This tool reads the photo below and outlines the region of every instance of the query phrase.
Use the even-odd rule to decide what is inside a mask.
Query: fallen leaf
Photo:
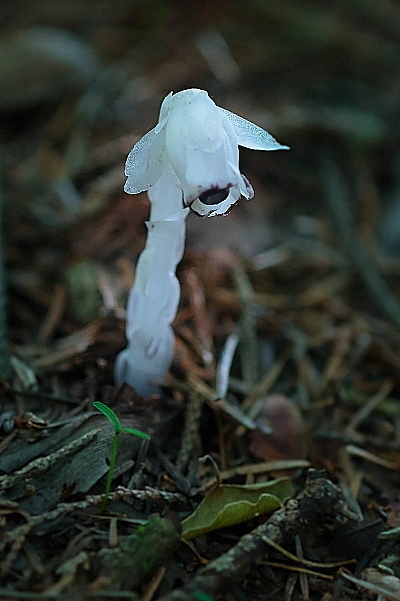
[[[256,426],[250,433],[250,451],[257,457],[265,461],[292,459],[298,459],[303,457],[304,451],[304,428],[301,414],[297,407],[290,399],[283,395],[277,394],[271,394],[264,398],[259,411],[253,418]]]
[[[203,499],[193,513],[182,521],[182,537],[187,540],[214,530],[244,522],[263,514],[271,512],[280,507],[283,502],[293,495],[293,488],[289,479],[283,478],[273,481],[248,485],[219,485],[208,491]]]

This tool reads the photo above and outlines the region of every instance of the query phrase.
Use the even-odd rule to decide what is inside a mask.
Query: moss
[[[111,578],[113,585],[121,589],[132,590],[151,577],[156,568],[166,563],[168,559],[180,544],[180,534],[174,524],[168,519],[155,516],[149,519],[147,523],[140,527],[122,543],[115,553],[111,562]]]

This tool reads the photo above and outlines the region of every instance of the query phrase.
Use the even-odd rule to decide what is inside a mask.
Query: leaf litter
[[[260,599],[398,599],[400,574],[399,491],[400,306],[397,148],[398,6],[388,0],[377,9],[374,2],[250,1],[245,11],[239,2],[182,5],[165,1],[152,15],[150,8],[100,0],[95,24],[86,5],[52,2],[52,8],[23,0],[5,15],[10,31],[1,39],[0,82],[8,87],[2,106],[1,158],[4,256],[7,273],[7,313],[11,376],[2,351],[0,413],[0,598],[217,600]],[[243,153],[242,167],[255,183],[256,199],[238,204],[227,218],[189,221],[188,248],[179,269],[183,298],[174,326],[176,340],[175,361],[159,395],[144,400],[128,387],[113,385],[112,363],[124,344],[124,308],[136,261],[144,243],[148,204],[144,194],[133,200],[123,193],[123,164],[132,143],[151,127],[161,96],[194,85],[207,89],[217,102],[265,127],[292,145],[287,157],[265,161]],[[121,436],[107,507],[102,507],[114,433],[112,426],[92,405],[101,402],[116,415],[121,428],[150,433],[150,443],[129,435]],[[22,83],[2,62],[13,46],[15,61],[28,43],[35,67]],[[50,29],[58,53],[49,53],[46,40]],[[287,483],[282,494],[267,496],[282,481]],[[201,521],[188,535],[189,515]],[[218,470],[200,458],[211,455]],[[76,61],[74,48],[89,60]],[[228,497],[215,505],[216,492]],[[229,78],[219,67],[230,64]]]

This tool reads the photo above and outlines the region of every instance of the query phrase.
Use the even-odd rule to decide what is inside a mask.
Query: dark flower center
[[[216,205],[222,202],[228,197],[229,193],[229,187],[222,189],[216,188],[212,188],[201,194],[199,197],[200,202],[206,205]]]

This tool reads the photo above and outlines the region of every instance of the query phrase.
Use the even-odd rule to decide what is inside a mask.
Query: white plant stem
[[[255,195],[251,184],[239,169],[239,146],[262,150],[288,149],[263,129],[239,116],[217,106],[204,90],[190,89],[167,95],[162,103],[158,123],[136,143],[128,155],[125,167],[127,178],[124,189],[128,194],[136,194],[147,190],[151,203],[150,219],[147,223],[148,235],[145,248],[138,261],[135,282],[130,294],[127,309],[127,348],[118,355],[115,367],[115,378],[117,383],[127,382],[143,396],[148,396],[157,390],[172,362],[174,347],[174,337],[171,325],[179,305],[180,287],[175,272],[184,250],[185,220],[189,209],[204,217],[226,214],[239,200],[241,196],[249,200]]]
[[[180,296],[180,285],[175,273],[184,251],[185,235],[185,221],[188,211],[182,207],[182,192],[165,174],[148,192],[151,203],[150,220],[146,222],[148,233],[145,247],[139,258],[136,270],[135,281],[128,299],[126,335],[129,345],[118,355],[115,368],[116,381],[129,383],[141,396],[148,396],[158,390],[158,385],[162,381],[172,362],[174,349],[174,336],[171,325],[178,308]]]

